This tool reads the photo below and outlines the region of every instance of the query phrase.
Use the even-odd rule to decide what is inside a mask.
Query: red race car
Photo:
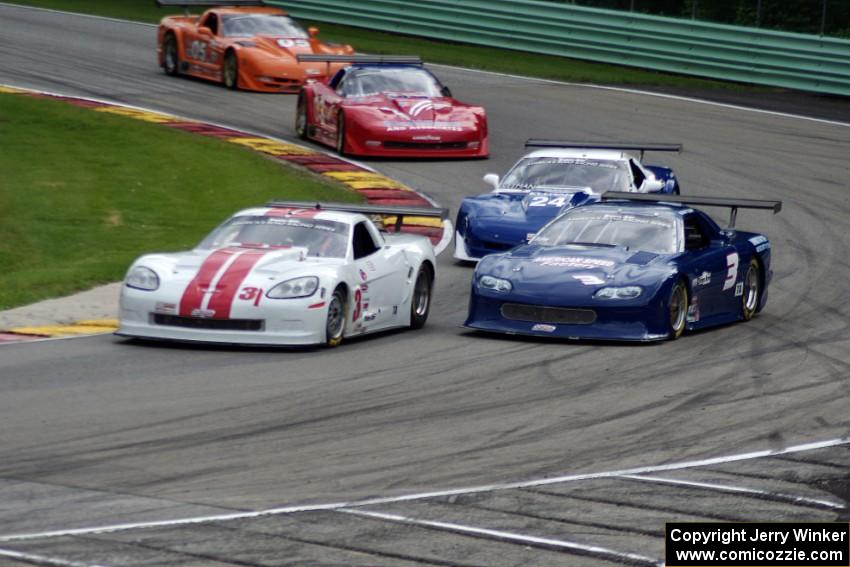
[[[298,92],[307,79],[326,79],[325,73],[337,71],[342,65],[330,66],[313,63],[302,63],[297,60],[298,54],[353,54],[352,46],[321,43],[316,37],[319,29],[311,28],[306,31],[280,8],[266,7],[261,0],[227,0],[220,2],[205,0],[155,0],[158,6],[215,6],[199,16],[169,16],[162,19],[158,29],[158,57],[160,66],[170,75],[184,74],[220,82],[229,88],[271,92]]]
[[[452,97],[450,90],[425,68],[418,57],[402,56],[338,56],[298,55],[302,63],[351,64],[335,73],[329,81],[308,82],[299,95],[295,125],[298,136],[335,147],[339,153],[364,156],[463,158],[468,157],[487,157],[489,152],[487,122],[484,108],[459,102]]]

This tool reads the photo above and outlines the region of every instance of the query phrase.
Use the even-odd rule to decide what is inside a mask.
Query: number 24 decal
[[[739,256],[737,252],[734,252],[727,254],[727,275],[723,287],[723,291],[730,289],[734,287],[737,279],[737,275],[739,264]]]
[[[547,197],[549,196],[536,196],[531,198],[529,205],[530,207],[553,206],[563,207],[567,204],[567,200],[565,196]]]

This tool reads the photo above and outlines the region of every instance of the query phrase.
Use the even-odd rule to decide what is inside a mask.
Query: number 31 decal
[[[253,300],[254,306],[258,306],[259,303],[262,297],[263,290],[261,288],[251,287],[244,287],[241,291],[240,295],[238,296],[240,300],[249,301]]]
[[[727,254],[727,273],[723,287],[723,291],[731,289],[735,286],[739,264],[739,256],[737,252]]]

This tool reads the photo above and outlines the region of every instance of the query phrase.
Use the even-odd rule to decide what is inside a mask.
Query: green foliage
[[[238,209],[261,204],[273,198],[357,201],[358,195],[311,174],[295,170],[235,144],[173,130],[163,126],[81,108],[62,102],[17,95],[0,94],[0,124],[5,142],[0,157],[0,299],[0,310],[120,279],[133,258],[148,251],[189,249],[217,224]]]

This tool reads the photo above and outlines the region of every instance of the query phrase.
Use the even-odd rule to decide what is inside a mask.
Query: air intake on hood
[[[653,260],[658,257],[658,254],[650,252],[639,251],[627,259],[626,262],[630,264],[645,265],[649,263]]]

